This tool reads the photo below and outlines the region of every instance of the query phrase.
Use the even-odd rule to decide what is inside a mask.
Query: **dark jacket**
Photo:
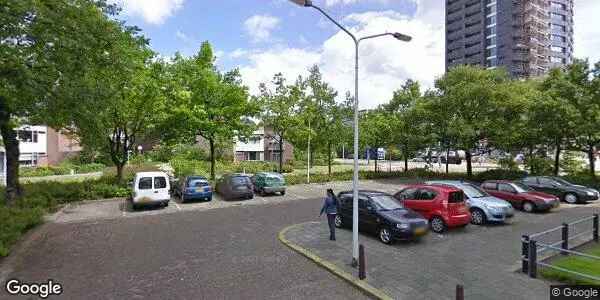
[[[335,198],[329,196],[325,198],[323,206],[320,212],[320,215],[324,214],[322,213],[331,214],[337,214],[337,202]]]

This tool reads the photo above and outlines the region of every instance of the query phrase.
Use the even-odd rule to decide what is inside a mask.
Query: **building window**
[[[248,160],[253,161],[259,160],[258,159],[258,152],[254,152],[255,151],[251,152],[248,152]]]
[[[566,27],[563,25],[555,24],[551,24],[551,30],[554,32],[566,32]]]
[[[17,139],[22,142],[25,143],[37,143],[38,141],[38,133],[37,131],[27,130],[17,130]]]
[[[551,8],[554,9],[562,10],[566,10],[566,8],[565,4],[560,3],[552,1],[551,4]]]
[[[554,56],[550,57],[550,61],[553,63],[564,63],[565,60],[563,58],[557,57],[552,57]]]
[[[486,41],[486,46],[488,47],[497,45],[496,44],[496,42],[497,40],[495,36],[493,37],[487,38]]]
[[[566,16],[562,14],[551,12],[550,15],[552,20],[563,21],[563,22],[566,21]]]
[[[552,35],[552,41],[559,42],[564,42],[562,43],[566,42],[566,38],[564,36],[556,35]]]
[[[556,46],[552,46],[551,49],[553,52],[564,53],[566,52],[566,49],[563,47]]]

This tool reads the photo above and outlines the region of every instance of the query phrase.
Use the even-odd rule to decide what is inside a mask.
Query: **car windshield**
[[[460,187],[466,195],[470,198],[480,198],[484,197],[489,196],[489,194],[478,187],[474,185],[470,184],[464,184]]]
[[[526,185],[518,182],[516,182],[512,184],[515,189],[516,189],[517,193],[523,193],[531,191],[532,189]]]
[[[392,197],[388,195],[378,195],[376,196],[372,196],[371,199],[379,206],[384,210],[388,210],[403,209],[404,207],[397,201]]]

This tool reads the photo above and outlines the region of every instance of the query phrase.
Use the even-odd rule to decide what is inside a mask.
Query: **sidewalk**
[[[367,271],[367,283],[395,299],[454,299],[455,288],[458,283],[464,285],[466,299],[549,299],[549,284],[540,280],[533,280],[515,271],[515,265],[518,261],[518,253],[511,244],[518,243],[518,239],[499,238],[489,231],[515,231],[513,235],[518,236],[512,225],[485,228],[469,227],[463,230],[458,230],[445,235],[429,235],[420,242],[400,242],[390,246],[381,243],[375,238],[361,233],[360,241],[365,247]],[[308,251],[322,260],[333,264],[338,268],[357,277],[357,269],[350,267],[351,253],[351,230],[345,229],[337,230],[337,242],[328,241],[328,230],[326,224],[322,222],[301,223],[288,228],[283,235],[286,240]]]

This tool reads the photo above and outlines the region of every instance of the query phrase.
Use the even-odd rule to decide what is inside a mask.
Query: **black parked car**
[[[533,189],[539,191],[557,196],[562,200],[568,203],[574,204],[575,203],[585,203],[589,201],[597,201],[600,197],[599,193],[597,190],[583,186],[573,184],[559,177],[541,176],[531,176],[523,179],[522,182]]]
[[[359,230],[374,233],[378,235],[380,241],[386,244],[390,244],[396,240],[417,240],[428,233],[428,221],[417,213],[404,207],[390,195],[386,193],[375,191],[359,191]],[[352,227],[352,215],[353,203],[352,191],[346,191],[338,194],[339,204],[339,209],[335,221],[336,227]]]
[[[253,186],[250,177],[244,174],[225,174],[218,180],[216,186],[216,190],[225,200],[244,199],[251,199],[254,197],[253,190]]]

